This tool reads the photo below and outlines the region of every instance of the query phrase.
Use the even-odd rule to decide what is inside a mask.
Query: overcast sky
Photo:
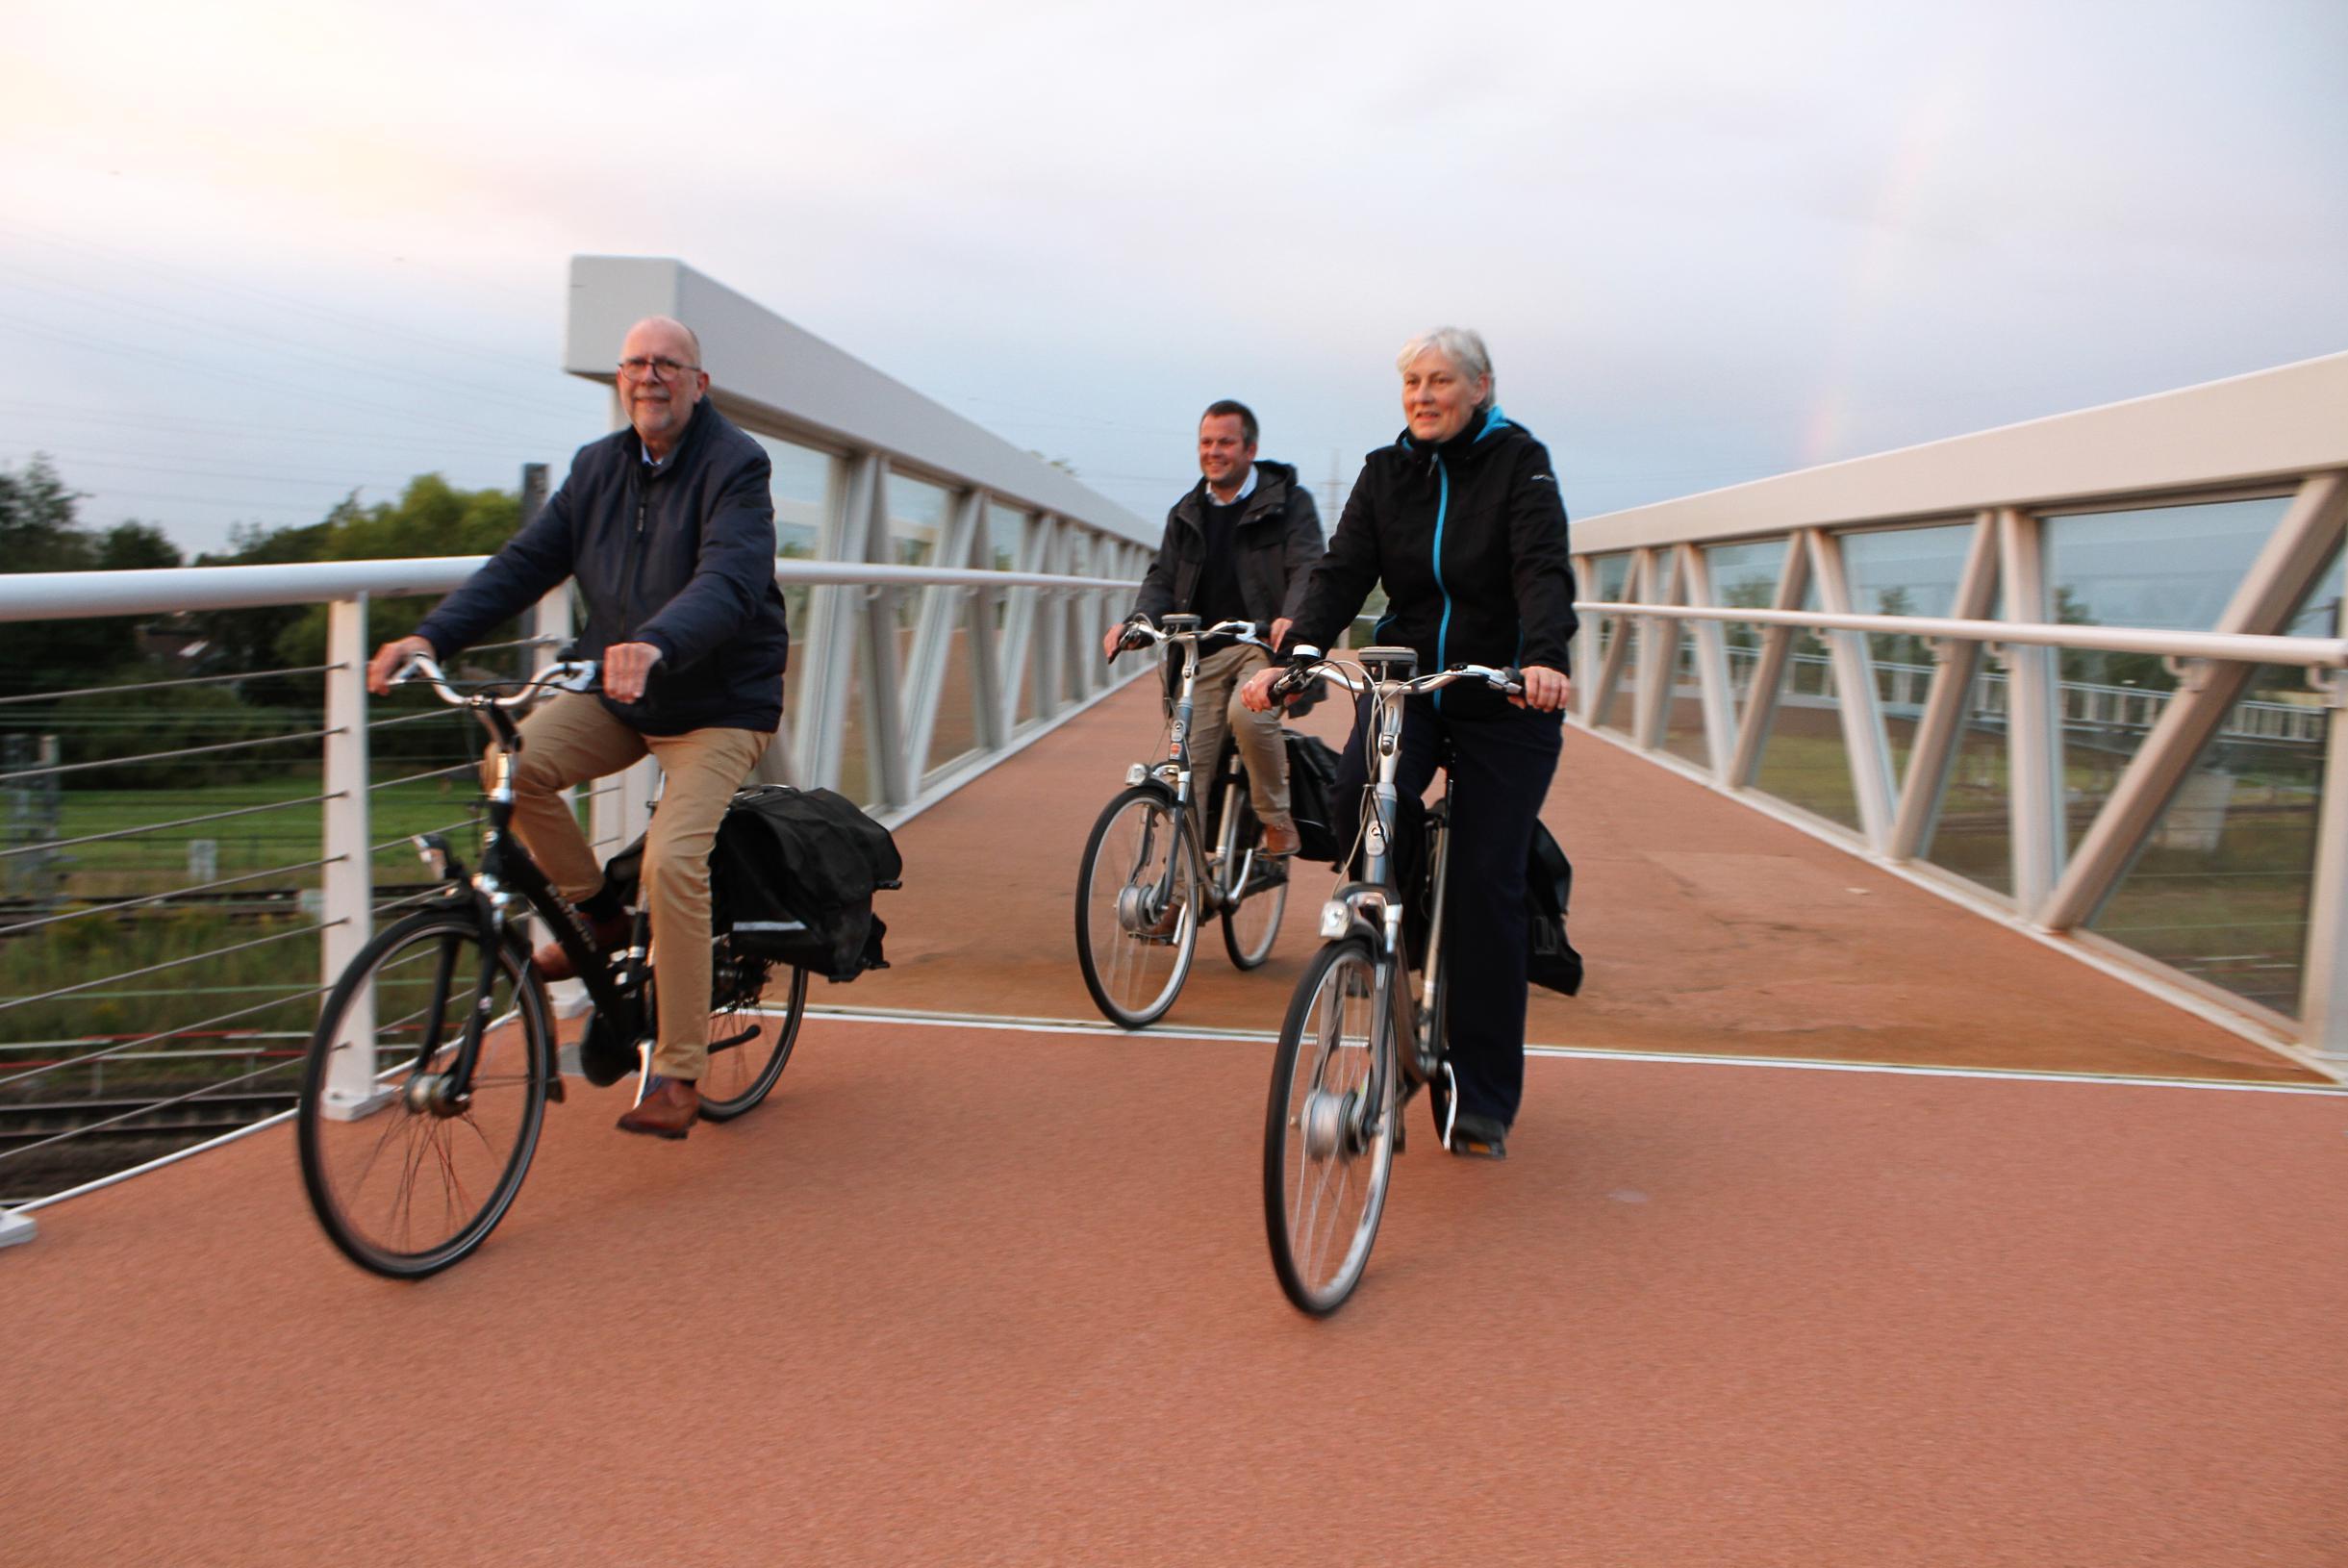
[[[0,396],[0,465],[49,452],[95,524],[141,517],[193,550],[220,545],[233,522],[312,522],[346,493],[383,500],[419,470],[508,488],[524,461],[555,462],[605,426],[607,394],[556,370],[572,254],[673,255],[1154,518],[1190,480],[1197,410],[1236,394],[1263,417],[1265,449],[1322,484],[1400,428],[1393,351],[1411,333],[1448,321],[1486,332],[1508,412],[1552,444],[1576,516],[2348,349],[2348,4],[2169,4],[1279,5],[1193,9],[1047,4],[672,5],[85,0],[12,10],[0,76],[0,337],[14,373]]]

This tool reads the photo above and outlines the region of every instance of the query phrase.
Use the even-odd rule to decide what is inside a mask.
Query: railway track
[[[291,1107],[297,1096],[292,1090],[221,1093],[164,1106],[155,1106],[153,1096],[116,1097],[0,1103],[0,1153],[66,1132],[75,1132],[78,1140],[148,1140],[162,1134],[195,1137],[231,1131]],[[91,1125],[117,1117],[125,1119],[101,1127]]]

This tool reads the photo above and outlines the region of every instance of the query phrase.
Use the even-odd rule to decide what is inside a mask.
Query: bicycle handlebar
[[[427,682],[441,700],[452,706],[513,708],[522,706],[547,689],[580,693],[592,689],[599,674],[599,664],[594,661],[560,661],[539,669],[510,696],[492,696],[487,690],[464,693],[451,685],[436,660],[429,654],[416,653],[391,673],[388,684],[395,686],[417,676]]]
[[[1461,679],[1479,679],[1507,695],[1523,695],[1524,690],[1520,671],[1513,668],[1503,669],[1465,663],[1402,681],[1375,682],[1359,665],[1348,665],[1306,646],[1297,649],[1298,658],[1272,683],[1271,695],[1282,698],[1301,691],[1312,679],[1325,678],[1356,695],[1375,686],[1406,696],[1436,691]]]
[[[1278,651],[1258,635],[1259,623],[1251,620],[1227,620],[1190,631],[1171,633],[1164,631],[1145,618],[1138,617],[1128,621],[1117,646],[1117,652],[1164,643],[1190,643],[1220,636],[1228,636],[1236,642],[1255,645],[1271,653]],[[1117,653],[1112,651],[1108,661],[1113,663]]]

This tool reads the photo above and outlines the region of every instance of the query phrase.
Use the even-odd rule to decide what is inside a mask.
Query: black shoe
[[[1506,1158],[1505,1140],[1508,1128],[1496,1119],[1462,1111],[1453,1119],[1451,1131],[1450,1151],[1456,1156],[1500,1160]]]

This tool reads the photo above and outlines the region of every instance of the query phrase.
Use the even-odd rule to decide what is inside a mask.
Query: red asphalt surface
[[[9,1398],[0,1438],[0,1563],[1325,1563],[2307,1565],[2348,1564],[2348,1371],[2335,1352],[2348,1283],[2348,1097],[2248,1080],[2305,1077],[2239,1040],[1585,736],[1572,735],[1549,816],[1578,862],[1577,937],[1593,962],[1589,994],[1536,1006],[1533,1039],[1595,1049],[1819,1057],[1815,1066],[1536,1056],[1508,1162],[1452,1162],[1422,1135],[1401,1157],[1368,1279],[1334,1319],[1305,1320],[1281,1299],[1265,1255],[1258,1174],[1269,1044],[1176,1032],[1275,1026],[1317,901],[1300,895],[1271,971],[1243,977],[1208,949],[1165,1030],[1134,1036],[819,1015],[768,1106],[673,1146],[613,1132],[626,1092],[570,1085],[518,1204],[481,1252],[433,1281],[402,1286],[356,1272],[316,1232],[283,1127],[38,1214],[39,1239],[0,1255]],[[884,903],[895,967],[817,1003],[1081,1019],[1067,916],[1075,849],[1149,711],[1124,693],[902,829],[909,887]],[[1876,1071],[1855,1059],[2235,1079],[2200,1086]]]

